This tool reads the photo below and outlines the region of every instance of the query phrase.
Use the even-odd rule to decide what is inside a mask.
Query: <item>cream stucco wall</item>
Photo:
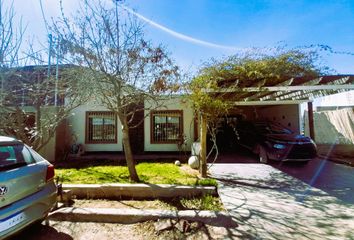
[[[193,110],[190,104],[186,100],[183,96],[176,96],[171,99],[165,100],[166,99],[161,99],[163,106],[155,109],[158,110],[183,110],[183,133],[186,137],[187,143],[185,147],[186,151],[190,151],[194,138],[194,115]],[[144,122],[144,133],[145,137],[144,142],[144,147],[145,151],[179,151],[177,144],[161,144],[151,143],[151,135],[150,116],[149,111],[145,111],[145,115],[147,115]],[[151,103],[146,101],[144,106],[148,107],[151,106]]]
[[[298,134],[300,134],[300,108],[299,104],[295,104],[291,105],[282,105],[270,106],[264,107],[258,110],[259,118],[262,119],[277,122],[290,129],[294,132]]]
[[[55,156],[56,138],[55,133],[54,135],[46,145],[40,150],[39,149],[39,154],[44,157],[44,158],[50,162],[52,162],[56,161]]]
[[[248,120],[254,121],[259,120],[264,120],[277,122],[290,129],[296,133],[300,133],[301,118],[300,113],[300,104],[288,104],[286,105],[274,105],[264,106],[266,105],[260,106],[241,106],[237,107],[237,111],[235,113],[241,114]],[[231,114],[232,116],[232,111]]]
[[[94,103],[90,103],[79,107],[73,110],[71,116],[68,118],[70,131],[73,139],[75,135],[77,144],[84,144],[84,151],[122,151],[122,138],[121,125],[118,119],[117,122],[117,144],[86,144],[85,141],[86,116],[86,111],[108,111],[107,109],[99,105]]]

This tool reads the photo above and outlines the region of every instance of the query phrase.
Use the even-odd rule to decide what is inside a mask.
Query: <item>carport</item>
[[[280,118],[277,120],[288,120],[284,112],[288,106],[298,106],[298,112],[301,103],[307,103],[308,110],[310,134],[311,139],[315,139],[313,116],[313,107],[312,103],[315,98],[326,96],[347,91],[354,90],[354,75],[331,75],[315,78],[308,78],[302,77],[289,79],[276,85],[259,87],[255,86],[247,87],[239,87],[236,80],[231,80],[224,82],[222,87],[216,91],[206,89],[207,92],[217,98],[222,98],[227,100],[232,106],[239,107],[266,107],[270,108],[275,106],[279,109],[283,109],[275,115],[269,117],[272,118]],[[206,176],[207,167],[206,164],[207,142],[207,122],[205,117],[201,113],[200,120],[200,137],[201,149],[200,153],[201,167],[201,172],[203,176]]]

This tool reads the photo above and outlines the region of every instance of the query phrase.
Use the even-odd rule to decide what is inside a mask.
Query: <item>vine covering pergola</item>
[[[213,99],[219,99],[233,106],[273,105],[308,103],[310,134],[313,139],[314,137],[313,110],[312,105],[312,101],[316,98],[343,92],[354,90],[354,75],[326,75],[328,76],[312,77],[301,77],[291,78],[270,86],[259,84],[261,86],[244,86],[244,84],[240,85],[238,79],[233,79],[218,81],[217,88],[206,88],[202,91],[206,93]],[[201,147],[200,156],[201,166],[200,170],[203,176],[206,176],[207,169],[206,162],[206,149],[207,121],[205,116],[201,112],[200,137]]]

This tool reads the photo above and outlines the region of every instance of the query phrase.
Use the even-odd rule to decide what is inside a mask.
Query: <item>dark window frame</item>
[[[172,144],[179,143],[184,134],[183,121],[183,110],[154,110],[150,112],[150,143],[153,144]],[[172,139],[168,139],[164,138],[161,140],[157,140],[155,136],[155,116],[162,116],[166,117],[166,124],[168,124],[167,119],[169,116],[173,116],[178,115],[179,119],[179,131],[178,138]]]
[[[117,128],[118,130],[117,117],[113,112],[109,111],[87,111],[86,114],[85,133],[85,143],[88,144],[113,144],[118,143],[118,138],[117,140],[118,133]],[[90,130],[92,130],[92,127],[88,126],[90,125],[90,118],[93,118],[92,115],[97,115],[97,119],[98,118],[105,115],[111,117],[113,114],[114,118],[114,139],[104,139],[103,135],[102,134],[101,139],[96,140],[92,140],[92,136],[91,136],[93,133],[90,134]],[[103,120],[103,127],[104,125],[104,118],[102,118]],[[106,129],[101,130],[104,132],[105,130]]]

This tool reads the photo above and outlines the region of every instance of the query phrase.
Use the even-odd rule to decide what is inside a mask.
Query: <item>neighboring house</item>
[[[56,93],[54,81],[48,81],[48,66],[44,65],[38,65],[34,66],[29,66],[14,68],[3,69],[0,73],[1,81],[1,93],[5,93],[1,95],[0,110],[0,133],[16,137],[19,130],[27,136],[28,140],[27,144],[30,145],[33,143],[31,136],[35,134],[36,124],[36,120],[38,116],[37,112],[40,111],[40,119],[45,122],[48,116],[55,114],[55,106],[63,106],[64,102],[64,96]],[[64,151],[59,147],[63,145],[63,138],[59,137],[55,132],[46,145],[38,151],[50,161],[55,160],[58,153]],[[49,73],[53,79],[56,74],[56,67],[52,66]],[[59,73],[65,68],[69,68],[73,65],[61,65],[57,67]],[[58,80],[60,81],[61,75],[58,73]]]

